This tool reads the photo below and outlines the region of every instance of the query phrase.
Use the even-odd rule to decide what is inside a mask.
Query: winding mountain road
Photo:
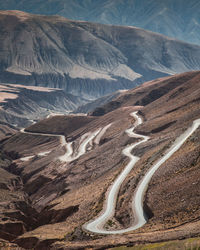
[[[140,158],[131,154],[131,151],[138,145],[147,141],[149,137],[142,135],[137,134],[133,132],[136,126],[140,125],[142,122],[141,118],[137,114],[136,112],[130,114],[136,119],[134,126],[125,132],[131,137],[142,139],[142,140],[131,145],[129,145],[123,150],[123,154],[129,157],[130,161],[125,168],[117,178],[114,182],[109,191],[105,204],[104,208],[100,216],[93,220],[83,225],[83,229],[94,233],[101,234],[120,234],[132,231],[137,229],[143,226],[146,222],[146,220],[143,208],[143,199],[149,183],[153,175],[158,168],[178,150],[200,125],[200,119],[194,121],[192,126],[183,133],[173,144],[163,157],[154,165],[149,170],[140,182],[133,197],[132,208],[135,220],[132,226],[128,228],[124,229],[116,230],[105,230],[104,226],[108,220],[112,218],[114,214],[118,192],[122,183],[125,179],[136,163]]]
[[[25,129],[24,128],[19,131],[22,133],[43,136],[48,136],[59,137],[60,139],[60,143],[62,147],[66,147],[65,148],[66,153],[58,158],[61,162],[70,162],[75,160],[79,158],[87,152],[87,150],[91,150],[94,144],[98,145],[102,137],[106,131],[112,124],[109,124],[104,127],[98,129],[93,132],[91,132],[84,134],[81,138],[77,152],[74,152],[72,144],[74,143],[72,142],[67,142],[65,136],[63,135],[41,133],[35,132],[31,132],[25,131]],[[23,161],[27,161],[35,156],[28,156],[26,157],[22,157],[21,160]],[[43,152],[38,154],[38,155],[42,156],[46,156],[45,152]]]
[[[125,131],[129,137],[132,137],[140,139],[139,141],[130,145],[129,145],[121,152],[130,159],[129,163],[127,164],[125,168],[117,178],[114,182],[109,190],[107,198],[105,202],[104,208],[100,216],[93,220],[83,225],[83,229],[94,233],[101,234],[120,234],[132,231],[137,229],[143,226],[147,222],[145,216],[143,208],[143,199],[149,183],[152,177],[156,170],[178,150],[184,143],[195,131],[200,125],[200,119],[195,120],[190,128],[189,128],[179,137],[175,141],[162,158],[159,160],[152,166],[139,183],[133,198],[132,207],[133,212],[135,220],[132,226],[128,228],[124,229],[116,230],[106,230],[104,227],[107,221],[113,217],[115,212],[116,202],[120,187],[123,182],[140,158],[131,154],[132,150],[139,145],[149,140],[149,137],[135,133],[134,130],[138,125],[142,124],[142,119],[137,115],[137,111],[130,114],[135,120],[134,126],[129,129]],[[84,134],[79,142],[79,146],[77,152],[74,151],[72,146],[73,142],[66,142],[65,136],[61,135],[28,132],[23,129],[20,131],[23,133],[35,135],[60,137],[61,146],[65,146],[66,152],[64,155],[59,157],[61,162],[70,162],[77,159],[81,156],[86,153],[88,146],[92,147],[94,142],[94,144],[99,144],[101,138],[106,131],[112,124],[109,124],[103,128],[97,129],[96,131]],[[21,159],[23,160],[30,160],[28,159],[34,156],[28,156]]]

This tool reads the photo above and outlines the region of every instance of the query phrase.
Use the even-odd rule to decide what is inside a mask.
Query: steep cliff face
[[[198,0],[168,0],[170,1],[162,0],[129,0],[125,1],[121,0],[104,0],[100,1],[76,0],[57,0],[53,1],[49,0],[38,0],[33,3],[28,0],[17,1],[9,0],[0,2],[0,9],[4,10],[9,9],[26,11],[37,14],[52,15],[58,15],[77,20],[82,20],[107,24],[120,25],[131,25],[161,33],[165,35],[189,42],[200,44],[200,36],[199,32],[200,18],[200,4]]]
[[[104,25],[72,21],[56,16],[52,17],[33,15],[17,11],[0,11],[0,45],[1,49],[0,56],[0,82],[21,83],[28,85],[36,85],[61,88],[67,92],[77,95],[81,95],[88,99],[94,99],[101,96],[119,89],[125,89],[133,87],[143,81],[166,75],[192,70],[200,69],[200,47],[184,43],[159,35],[139,29],[131,27],[124,27]]]

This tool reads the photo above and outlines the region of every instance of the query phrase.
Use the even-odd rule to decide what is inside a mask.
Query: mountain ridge
[[[198,30],[200,24],[199,13],[199,9],[200,5],[198,0],[193,0],[189,1],[185,0],[171,0],[167,1],[163,0],[153,0],[149,1],[143,0],[129,0],[125,1],[119,0],[110,0],[94,1],[82,0],[84,1],[76,0],[69,0],[53,1],[49,0],[41,1],[41,0],[31,4],[28,0],[24,0],[19,2],[10,0],[5,2],[0,3],[0,9],[4,10],[12,9],[16,9],[37,14],[55,15],[55,14],[75,20],[82,20],[107,24],[131,26],[135,26],[167,35],[167,36],[174,37],[178,39],[193,43],[200,44],[200,38]]]
[[[17,11],[0,11],[0,43],[1,47],[0,60],[0,81],[7,83],[15,83],[29,85],[36,85],[48,87],[61,88],[74,95],[81,95],[87,99],[95,99],[120,89],[129,89],[145,81],[168,75],[188,71],[200,69],[200,46],[188,44],[147,31],[138,28],[107,25],[73,21],[57,16],[43,16],[30,14]]]

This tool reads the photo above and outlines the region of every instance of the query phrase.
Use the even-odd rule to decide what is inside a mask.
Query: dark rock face
[[[77,212],[79,207],[78,205],[76,206],[71,206],[64,209],[56,210],[51,210],[48,206],[40,213],[38,221],[38,226],[49,224],[53,224],[65,221],[67,218],[68,217]]]
[[[129,89],[145,81],[171,74],[200,69],[200,47],[195,45],[188,44],[181,42],[156,34],[132,27],[125,27],[95,24],[84,22],[71,21],[62,17],[54,16],[53,17],[33,15],[17,11],[0,11],[0,46],[2,50],[0,54],[0,81],[5,82],[29,85],[38,85],[47,87],[60,88],[74,95],[83,96],[87,99],[94,99],[120,89]]]
[[[135,26],[163,34],[172,37],[189,42],[200,44],[199,26],[200,22],[199,14],[200,4],[198,0],[169,0],[171,1],[161,0],[148,1],[144,0],[129,0],[127,1],[115,0],[89,1],[85,0],[81,1],[77,0],[57,0],[53,1],[47,0],[40,0],[31,4],[28,0],[18,1],[9,0],[0,2],[0,8],[3,10],[10,9],[26,11],[37,14],[52,15],[59,15],[76,20],[82,20],[107,24],[120,25],[131,25]]]

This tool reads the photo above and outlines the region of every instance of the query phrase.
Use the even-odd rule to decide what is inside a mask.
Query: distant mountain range
[[[21,10],[37,14],[54,15],[59,15],[76,20],[83,20],[107,24],[122,25],[131,25],[146,29],[189,42],[193,43],[200,44],[200,34],[199,30],[200,22],[200,2],[197,0],[139,0],[81,0],[40,0],[34,1],[26,0],[16,1],[10,0],[4,1],[0,0],[0,9],[5,10]]]
[[[187,71],[196,70],[200,69],[200,46],[189,44],[165,37],[151,32],[136,28],[115,26],[73,21],[57,16],[53,17],[34,15],[18,11],[0,11],[0,82],[7,83],[14,83],[28,85],[36,85],[63,89],[67,92],[78,96],[82,96],[87,99],[94,99],[115,91],[121,89],[129,89],[147,80],[155,79],[159,77]]]

